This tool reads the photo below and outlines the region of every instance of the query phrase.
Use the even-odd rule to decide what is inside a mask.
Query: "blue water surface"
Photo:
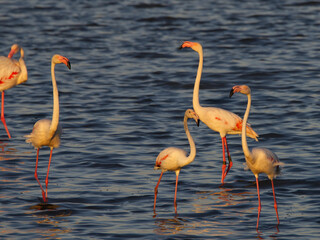
[[[320,239],[320,195],[319,178],[320,161],[319,124],[320,2],[304,0],[265,1],[261,0],[169,1],[131,0],[117,1],[56,1],[50,0],[14,1],[2,0],[0,4],[0,55],[8,55],[12,43],[18,43],[24,48],[29,77],[27,82],[6,91],[5,114],[12,139],[8,140],[5,130],[0,123],[0,199],[1,239],[245,239]],[[252,88],[252,107],[249,121],[260,136],[259,142],[247,139],[250,147],[266,147],[273,150],[285,165],[275,183],[280,222],[277,228],[270,180],[264,175],[259,176],[262,206],[259,232],[256,228],[258,202],[254,175],[245,169],[240,136],[227,136],[234,165],[227,177],[225,186],[220,187],[222,156],[220,135],[201,123],[199,128],[190,120],[189,128],[197,146],[197,155],[194,162],[182,169],[178,187],[178,214],[175,215],[173,205],[175,174],[170,172],[164,174],[159,190],[156,213],[153,212],[154,188],[161,172],[153,170],[157,154],[166,147],[174,146],[189,150],[189,146],[183,127],[183,114],[187,108],[192,108],[193,87],[198,64],[198,54],[190,49],[178,50],[179,46],[186,40],[201,42],[204,50],[204,66],[200,88],[200,103],[204,106],[222,107],[243,117],[247,99],[242,95],[228,96],[233,85],[246,84]],[[48,204],[43,204],[40,189],[34,177],[36,150],[24,140],[23,136],[30,133],[35,122],[42,118],[50,118],[52,114],[52,89],[50,69],[51,56],[60,54],[70,59],[72,67],[71,72],[63,65],[55,66],[60,98],[60,122],[63,127],[61,147],[54,149],[49,178]],[[40,152],[38,175],[44,185],[50,149],[45,147]]]

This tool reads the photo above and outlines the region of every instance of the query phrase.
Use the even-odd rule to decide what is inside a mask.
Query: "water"
[[[0,126],[1,149],[0,206],[1,239],[249,239],[319,239],[319,152],[319,100],[320,2],[307,0],[263,1],[205,1],[201,2],[176,0],[172,1],[69,1],[0,1],[1,55],[7,55],[12,44],[16,42],[24,47],[29,76],[27,83],[6,91],[6,121],[13,137],[10,141]],[[198,60],[197,54],[189,49],[177,50],[185,40],[201,42],[204,49],[204,68],[200,89],[200,103],[204,106],[215,106],[227,109],[243,116],[247,97],[240,95],[228,98],[231,87],[236,84],[247,84],[252,88],[253,104],[249,121],[260,136],[259,143],[249,140],[249,147],[263,146],[272,149],[285,164],[281,176],[274,180],[281,222],[277,230],[270,180],[262,174],[260,178],[262,208],[259,233],[255,229],[258,203],[254,175],[249,171],[244,171],[244,160],[239,136],[230,136],[228,140],[234,166],[227,177],[225,187],[219,188],[222,161],[220,136],[202,124],[198,128],[190,121],[189,126],[197,147],[196,160],[181,171],[178,189],[178,215],[175,217],[173,204],[175,173],[165,173],[159,188],[156,216],[153,212],[153,191],[161,172],[152,170],[156,156],[164,147],[175,146],[188,150],[189,146],[182,125],[184,111],[192,106],[192,95]],[[71,72],[63,65],[56,66],[56,76],[60,93],[61,123],[64,129],[60,148],[54,150],[49,179],[48,205],[42,205],[41,193],[34,176],[36,151],[24,141],[23,136],[31,132],[33,124],[39,119],[52,117],[52,91],[50,71],[51,56],[57,53],[68,57],[72,65]],[[44,184],[49,152],[48,147],[40,150],[39,179]]]

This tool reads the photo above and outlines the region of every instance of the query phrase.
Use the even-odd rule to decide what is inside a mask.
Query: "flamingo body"
[[[279,219],[276,199],[273,180],[276,176],[280,174],[280,166],[284,164],[279,161],[279,160],[276,154],[270,150],[266,148],[254,148],[250,151],[247,144],[245,127],[243,125],[242,130],[242,146],[245,157],[246,163],[248,167],[252,172],[255,176],[256,180],[257,192],[259,204],[258,209],[258,215],[256,229],[258,229],[259,224],[259,220],[261,209],[260,193],[259,188],[259,183],[258,178],[260,173],[265,173],[271,181],[273,193],[274,201],[274,206],[276,213],[277,220],[278,224],[280,223]],[[230,97],[237,92],[247,95],[248,99],[247,108],[243,120],[243,124],[246,124],[248,119],[251,105],[251,90],[248,86],[244,85],[238,86],[234,86],[230,92]]]
[[[242,118],[235,114],[229,111],[220,108],[210,107],[200,107],[197,112],[201,121],[204,123],[212,130],[220,133],[221,138],[226,137],[227,134],[241,134],[242,122]],[[247,126],[247,135],[257,140],[257,134],[253,131],[251,127]]]
[[[60,138],[62,131],[62,129],[59,123],[59,101],[58,90],[56,82],[54,70],[56,64],[64,63],[70,70],[71,68],[70,61],[66,58],[60,55],[53,55],[51,63],[51,71],[53,90],[53,109],[52,120],[48,119],[42,119],[36,122],[31,133],[25,136],[27,143],[31,143],[37,150],[36,164],[35,171],[35,177],[41,189],[42,193],[43,201],[46,203],[47,199],[48,179],[53,149],[59,147],[60,143]],[[37,172],[39,153],[40,148],[44,146],[50,147],[50,154],[45,185],[46,183],[46,190],[45,193],[40,182],[38,178]]]
[[[62,132],[62,128],[60,124],[59,123],[57,129],[55,132],[52,138],[49,138],[50,134],[50,126],[52,122],[50,119],[43,119],[39,120],[35,123],[31,134],[26,136],[27,138],[26,142],[31,144],[37,149],[42,147],[43,146],[48,146],[54,148],[58,148],[60,144],[60,139]]]
[[[1,121],[2,121],[6,131],[9,138],[11,138],[10,132],[9,131],[7,127],[4,115],[4,91],[15,86],[27,81],[28,77],[27,69],[24,60],[24,50],[19,45],[15,44],[11,46],[11,50],[8,56],[9,57],[0,56],[0,91],[2,92],[1,115]],[[20,49],[20,57],[19,61],[12,59],[13,55],[17,53]]]
[[[175,171],[180,169],[183,167],[184,161],[187,157],[187,152],[182,149],[174,147],[169,147],[160,152],[156,160],[156,163],[154,169],[156,170],[160,169],[163,171]]]
[[[204,123],[211,129],[214,131],[219,132],[222,140],[222,144],[223,160],[222,170],[221,183],[224,184],[224,180],[227,174],[233,165],[226,138],[226,134],[241,134],[241,132],[243,121],[239,116],[229,111],[220,108],[210,107],[202,107],[199,102],[199,93],[200,83],[203,66],[203,52],[201,44],[194,42],[187,41],[182,44],[180,48],[184,48],[187,47],[192,49],[199,54],[199,61],[197,74],[194,86],[193,97],[193,107],[196,112],[199,116],[200,120]],[[258,134],[248,125],[246,125],[246,130],[249,137],[253,138],[257,141]],[[228,157],[229,164],[226,170],[225,148],[226,149]]]
[[[187,152],[179,148],[173,147],[169,147],[161,151],[157,157],[156,162],[154,168],[156,170],[162,170],[157,184],[155,188],[154,207],[154,212],[156,207],[156,200],[158,192],[158,188],[162,177],[164,172],[169,171],[174,171],[176,174],[176,181],[175,194],[174,201],[175,213],[177,213],[177,205],[176,200],[177,192],[178,178],[181,168],[191,163],[195,159],[196,153],[196,149],[195,144],[188,129],[187,119],[192,118],[196,121],[198,125],[199,118],[197,114],[191,109],[187,109],[185,113],[184,120],[184,127],[190,146],[190,153],[188,157]]]
[[[15,61],[17,60],[1,56],[0,59],[0,91],[4,91],[15,86],[27,81],[27,71],[24,62],[23,58],[19,61]]]
[[[246,163],[249,168],[255,176],[259,175],[260,173],[264,173],[268,176],[269,180],[274,178],[278,175],[280,174],[279,161],[277,155],[270,150],[266,148],[253,148],[251,152],[252,156],[248,157],[248,161],[246,161]]]

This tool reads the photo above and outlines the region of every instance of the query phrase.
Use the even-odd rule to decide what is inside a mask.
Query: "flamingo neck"
[[[20,55],[19,64],[21,71],[20,75],[19,76],[18,83],[16,84],[20,84],[26,81],[27,81],[28,77],[28,75],[26,65],[24,61],[24,51],[21,47],[20,50]]]
[[[248,94],[248,101],[246,110],[244,116],[242,126],[242,146],[244,154],[247,160],[251,159],[251,153],[249,149],[247,144],[246,133],[247,120],[248,120],[250,110],[251,106],[251,94]]]
[[[196,154],[196,147],[193,139],[188,128],[188,123],[187,125],[188,118],[186,115],[184,118],[184,128],[189,142],[190,148],[190,153],[188,157],[187,156],[186,161],[183,162],[181,167],[185,166],[189,164],[194,161]]]
[[[197,73],[196,78],[194,85],[193,100],[193,107],[195,111],[199,114],[199,110],[201,107],[199,101],[199,93],[200,83],[203,66],[203,51],[201,47],[197,52],[198,52],[199,56],[199,61]]]
[[[52,119],[50,127],[50,134],[54,135],[57,129],[59,122],[59,101],[58,90],[55,77],[55,64],[52,60],[51,67],[52,84],[53,88],[53,112]]]

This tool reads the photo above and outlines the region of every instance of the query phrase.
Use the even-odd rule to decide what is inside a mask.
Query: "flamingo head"
[[[57,54],[52,57],[52,62],[56,64],[64,63],[70,70],[71,68],[71,64],[68,58],[64,57],[65,56],[57,55]]]
[[[8,54],[8,58],[12,58],[14,54],[15,54],[20,50],[20,46],[17,44],[13,44],[11,47],[10,53]]]
[[[234,95],[232,94],[239,92],[243,94],[247,95],[251,94],[251,89],[246,85],[237,85],[233,87],[230,92],[229,96],[230,98]]]
[[[192,48],[194,51],[198,52],[203,49],[202,48],[202,47],[200,43],[195,42],[185,41],[180,47],[180,49],[188,47],[188,48]]]
[[[199,123],[200,123],[199,121],[200,119],[197,113],[192,109],[187,109],[185,113],[185,116],[188,118],[193,118],[195,121],[198,127],[199,127]]]

